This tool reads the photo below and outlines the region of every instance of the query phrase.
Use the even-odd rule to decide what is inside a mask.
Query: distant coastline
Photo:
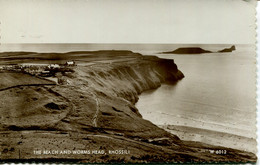
[[[199,47],[203,49],[207,49],[213,52],[216,52],[224,48],[227,48],[235,44],[230,43],[232,44],[114,44],[88,43],[84,44],[72,43],[58,43],[60,44],[52,43],[38,43],[34,44],[28,43],[21,44],[7,43],[1,43],[0,48],[0,52],[22,52],[20,51],[27,52],[49,53],[55,52],[58,53],[63,53],[77,51],[83,51],[112,50],[130,50],[134,52],[150,51],[159,52],[163,52],[172,51],[179,48],[184,47]],[[254,44],[236,44],[236,46],[242,47],[246,47],[250,45],[254,46]]]

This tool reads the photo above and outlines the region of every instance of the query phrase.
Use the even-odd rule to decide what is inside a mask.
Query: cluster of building
[[[0,71],[11,71],[24,72],[39,76],[43,76],[46,77],[51,76],[61,69],[65,70],[64,69],[69,66],[75,66],[75,62],[73,61],[68,61],[64,64],[36,64],[26,63],[22,64],[4,65],[0,66]]]

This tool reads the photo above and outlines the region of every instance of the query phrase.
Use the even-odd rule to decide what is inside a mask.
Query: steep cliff
[[[125,99],[134,103],[138,100],[138,94],[146,90],[153,89],[158,87],[164,82],[174,82],[184,77],[181,71],[178,70],[176,65],[173,60],[155,58],[146,58],[128,61],[123,63],[103,64],[84,67],[79,67],[75,68],[74,76],[77,78],[68,79],[69,85],[73,85],[73,86],[79,82],[78,79],[80,79],[81,85],[88,85],[105,93],[108,93]]]
[[[88,114],[89,117],[84,117],[90,126],[97,127],[104,129],[120,130],[121,133],[130,134],[126,132],[131,131],[131,137],[135,134],[140,134],[140,136],[147,137],[152,136],[159,137],[157,133],[159,132],[163,133],[165,131],[158,129],[150,130],[155,126],[148,121],[142,119],[141,115],[134,105],[138,100],[138,95],[146,90],[158,88],[163,82],[173,83],[183,78],[184,76],[182,72],[178,70],[177,66],[173,60],[161,59],[153,56],[143,57],[138,57],[131,59],[125,59],[125,61],[104,63],[87,66],[78,66],[74,68],[74,73],[70,76],[64,75],[59,78],[63,79],[63,85],[52,89],[69,99],[70,100],[74,100],[78,102],[74,104],[76,108],[81,105],[87,107],[88,103],[75,100],[75,96],[90,97],[94,98],[94,108],[79,108],[77,112],[72,112],[71,115],[77,115],[82,118],[81,114],[91,113],[94,109],[95,115]],[[146,130],[149,130],[149,134],[141,133]],[[69,89],[65,91],[59,87],[65,87]],[[130,121],[135,119],[135,122]]]

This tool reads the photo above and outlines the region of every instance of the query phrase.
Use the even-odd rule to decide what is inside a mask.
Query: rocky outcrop
[[[223,53],[227,52],[231,52],[237,49],[236,48],[234,45],[229,48],[226,48],[222,50],[220,50],[217,52]]]
[[[205,50],[199,47],[186,47],[182,48],[179,48],[173,51],[163,52],[161,53],[166,54],[197,54],[208,53],[212,53],[211,51]]]
[[[163,52],[161,53],[164,54],[198,54],[209,53],[213,53],[212,51],[201,49],[203,48],[197,47],[182,47],[184,48],[179,48],[173,51]],[[235,50],[236,50],[236,48],[234,44],[233,46],[232,46],[229,48],[227,48],[217,51],[219,53],[231,52]]]

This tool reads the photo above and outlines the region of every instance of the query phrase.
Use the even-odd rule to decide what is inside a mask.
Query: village
[[[71,66],[76,66],[76,65],[74,61],[68,61],[64,64],[40,64],[30,63],[16,64],[4,65],[0,66],[0,72],[3,71],[4,71],[22,72],[37,76],[45,77],[49,77],[56,76],[54,75],[58,72],[72,72]]]

